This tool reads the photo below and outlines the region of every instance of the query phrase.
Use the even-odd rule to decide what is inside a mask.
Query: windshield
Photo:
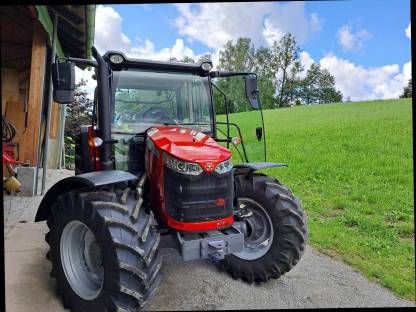
[[[211,100],[208,78],[189,74],[168,73],[129,70],[127,71],[113,71],[113,80],[114,104],[113,112],[112,127],[112,133],[140,133],[155,125],[179,125],[205,132],[212,132],[213,128]]]

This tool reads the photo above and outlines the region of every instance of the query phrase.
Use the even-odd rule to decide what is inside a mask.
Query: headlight
[[[112,54],[109,59],[110,59],[111,62],[115,64],[119,64],[123,62],[124,60],[123,56],[122,56],[118,54]]]
[[[198,164],[194,163],[187,162],[179,160],[172,156],[166,153],[164,153],[164,157],[163,155],[165,165],[169,168],[179,173],[190,175],[198,175],[202,173],[203,171],[201,167]]]
[[[232,163],[231,159],[229,159],[225,161],[218,164],[215,170],[216,173],[222,174],[231,171],[233,166]]]

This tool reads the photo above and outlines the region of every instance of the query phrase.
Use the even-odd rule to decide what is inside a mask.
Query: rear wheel
[[[242,174],[235,177],[236,194],[240,207],[245,209],[250,215],[243,220],[242,227],[245,238],[244,247],[241,252],[226,256],[221,262],[221,267],[227,271],[236,279],[240,278],[247,282],[265,282],[271,278],[278,278],[290,270],[300,259],[304,251],[307,237],[306,216],[299,201],[288,188],[275,179],[259,174]]]
[[[135,213],[137,201],[133,189],[117,188],[93,190],[87,189],[71,191],[60,196],[52,209],[52,214],[47,223],[50,229],[46,236],[46,240],[50,247],[47,257],[52,263],[51,275],[57,279],[57,286],[65,307],[69,308],[73,311],[137,311],[144,307],[155,293],[160,281],[161,256],[158,251],[160,235],[152,224],[154,220],[152,212],[147,213],[143,206]]]

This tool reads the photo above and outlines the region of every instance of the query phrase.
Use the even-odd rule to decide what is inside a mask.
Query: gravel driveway
[[[162,269],[163,278],[161,286],[145,310],[210,310],[233,309],[302,308],[367,307],[393,307],[404,306],[415,307],[415,303],[399,299],[388,290],[375,283],[371,282],[347,265],[319,253],[308,246],[302,259],[291,271],[279,279],[270,281],[260,286],[247,284],[234,280],[224,272],[219,272],[217,268],[207,260],[199,260],[188,262],[183,262],[178,252],[172,249],[161,250],[165,260]],[[49,277],[50,263],[45,258],[48,247],[44,240],[44,235],[47,231],[47,224],[33,222],[41,197],[4,196],[5,220],[5,252],[6,312],[50,311],[59,312],[64,310],[55,290],[55,280]],[[70,171],[48,171],[48,187],[54,182],[71,174]]]
[[[262,285],[249,285],[233,279],[226,272],[221,272],[207,260],[200,260],[184,263],[176,250],[170,249],[163,250],[164,264],[162,271],[164,279],[154,299],[148,306],[146,310],[212,310],[235,309],[310,308],[361,307],[383,307],[416,306],[411,302],[399,299],[388,290],[375,283],[370,282],[364,277],[350,267],[317,252],[308,246],[302,259],[290,272],[277,280],[271,280],[267,283]]]

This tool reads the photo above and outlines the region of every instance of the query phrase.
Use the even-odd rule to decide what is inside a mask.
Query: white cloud
[[[122,31],[122,19],[118,12],[112,8],[108,6],[99,5],[96,10],[95,31],[95,46],[101,53],[108,50],[128,51],[131,47],[131,41]]]
[[[199,12],[192,7],[197,5],[188,4],[175,4],[181,15],[175,20],[175,25],[178,29],[180,34],[188,36],[192,40],[196,40],[200,41],[210,48],[216,48],[232,38],[225,29],[221,27],[221,23],[227,19],[227,12],[222,9],[222,4],[213,4],[208,7],[207,4],[198,4],[199,8]],[[214,16],[217,21],[214,23]]]
[[[342,92],[344,100],[348,98],[354,101],[364,100],[397,98],[403,91],[403,87],[407,85],[408,81],[411,77],[411,61],[407,62],[401,67],[397,64],[388,65],[377,67],[364,67],[353,63],[348,60],[338,57],[331,52],[319,60],[321,67],[326,69],[335,77],[336,83],[336,88]],[[308,52],[302,50],[300,57],[304,70],[301,74],[303,78],[309,68],[315,61]]]
[[[174,24],[181,35],[185,35],[190,40],[198,41],[213,49],[220,49],[227,41],[236,39],[240,37],[250,37],[255,46],[270,45],[271,40],[278,38],[283,34],[290,32],[294,35],[300,44],[305,43],[311,33],[318,31],[322,28],[322,22],[318,15],[314,13],[309,16],[306,14],[303,2],[286,3],[256,2],[246,3],[224,3],[176,4],[180,16],[176,19]]]
[[[358,30],[354,32],[354,31],[351,25],[343,25],[337,32],[338,43],[341,45],[344,50],[355,51],[363,50],[365,41],[371,38],[371,34],[365,29]]]
[[[268,18],[267,17],[264,23],[263,34],[264,38],[269,46],[272,46],[275,41],[279,41],[284,35],[283,31],[280,29],[276,27],[270,22]]]
[[[399,64],[394,64],[377,67],[371,67],[367,68],[353,63],[345,59],[340,58],[331,53],[322,58],[320,61],[322,68],[326,68],[329,72],[335,76],[336,82],[336,88],[342,92],[345,99],[349,98],[354,101],[360,100],[381,99],[397,98],[403,92],[403,88],[407,83],[411,75],[411,62],[405,63],[401,71]]]
[[[408,38],[411,39],[411,25],[410,22],[408,26],[405,30],[405,33]]]
[[[310,15],[311,21],[310,26],[311,24],[311,30],[314,32],[320,32],[318,31],[322,30],[324,21],[319,16],[316,12],[315,12]]]
[[[183,39],[177,38],[172,46],[158,50],[156,50],[153,42],[148,39],[142,40],[138,36],[135,38],[138,44],[133,46],[131,39],[123,33],[122,28],[123,19],[120,15],[114,8],[108,6],[98,5],[96,13],[95,40],[94,44],[100,53],[105,53],[106,51],[113,50],[123,52],[128,56],[133,58],[161,60],[167,61],[169,58],[174,57],[181,60],[184,56],[188,56],[197,59],[201,56],[196,55],[193,50],[185,45]],[[79,82],[83,77],[87,82],[87,88],[90,98],[93,98],[93,92],[97,82],[91,78],[93,71],[81,70],[76,67],[76,81]],[[213,59],[218,63],[218,52]]]
[[[405,63],[403,67],[403,78],[406,82],[406,84],[408,80],[412,78],[412,65],[410,60],[409,62]]]
[[[172,47],[164,48],[160,50],[156,50],[152,41],[148,39],[142,40],[138,35],[136,38],[138,45],[134,46],[129,38],[122,31],[122,25],[123,19],[114,8],[107,6],[100,5],[97,7],[96,18],[95,45],[100,52],[103,53],[110,50],[114,50],[123,52],[130,57],[139,58],[161,60],[167,60],[172,57],[180,59],[186,56],[195,58],[198,57],[189,47],[186,47],[182,39],[178,38],[176,40]]]
[[[300,75],[303,79],[306,75],[306,73],[307,71],[314,62],[313,58],[312,58],[308,52],[304,51],[302,51],[299,56],[300,58],[301,63],[303,67],[303,70],[300,74]]]
[[[129,54],[132,57],[147,59],[162,60],[167,60],[174,57],[181,60],[184,56],[188,56],[193,58],[197,57],[193,51],[193,50],[185,46],[182,39],[176,39],[175,44],[170,48],[164,48],[158,51],[156,51],[154,47],[154,43],[148,39],[146,39],[144,45],[144,46],[133,47]]]

